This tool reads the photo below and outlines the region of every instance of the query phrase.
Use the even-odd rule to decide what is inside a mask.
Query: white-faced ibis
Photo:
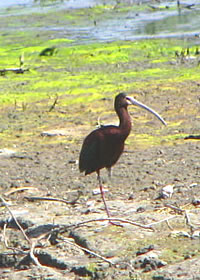
[[[129,114],[127,109],[128,105],[136,105],[143,108],[154,114],[165,126],[166,124],[162,117],[156,112],[152,109],[145,105],[141,103],[132,97],[128,96],[124,93],[121,93],[116,96],[114,106],[116,112],[119,118],[119,126],[109,125],[101,127],[91,132],[84,140],[80,154],[79,161],[79,168],[80,172],[85,172],[85,175],[90,174],[96,171],[101,194],[105,207],[108,217],[111,217],[105,200],[103,188],[100,175],[100,170],[105,167],[111,176],[111,168],[118,160],[122,153],[124,149],[124,143],[126,139],[130,133],[131,129],[131,118]]]

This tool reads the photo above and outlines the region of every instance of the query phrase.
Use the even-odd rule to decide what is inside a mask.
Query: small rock
[[[146,209],[144,209],[146,208],[141,206],[137,208],[136,212],[139,213],[145,212]]]
[[[90,250],[95,251],[94,248],[93,249],[90,243],[85,237],[80,235],[81,234],[74,230],[71,230],[69,234],[69,238],[73,238],[76,244],[82,247]]]
[[[50,131],[45,131],[41,132],[41,134],[40,135],[44,137],[45,136],[51,137],[58,136],[66,136],[67,134],[68,133],[64,130],[48,130]]]
[[[78,164],[78,160],[69,160],[68,163],[71,164]]]
[[[142,268],[144,268],[144,272],[150,271],[161,267],[167,265],[167,263],[158,259],[149,257],[145,257],[143,261],[143,263],[141,267]]]
[[[0,268],[8,267],[12,267],[16,264],[16,260],[17,261],[15,256],[13,255],[14,256],[10,255],[10,256],[8,255],[0,254]]]
[[[81,209],[80,213],[86,215],[87,215],[92,212],[91,211],[89,208],[84,208],[82,209]]]
[[[200,205],[200,199],[193,198],[195,199],[192,200],[192,204],[195,206],[196,206]]]
[[[137,256],[140,255],[144,254],[154,249],[154,245],[148,245],[150,246],[146,246],[138,251],[136,253]]]
[[[159,167],[163,165],[164,163],[165,165],[165,160],[161,158],[158,158],[155,162],[155,164],[159,166]]]
[[[59,227],[58,225],[54,224],[45,224],[43,225],[42,225],[31,227],[26,230],[26,235],[30,238],[38,238],[40,236],[51,232],[51,230],[57,228],[55,227]]]
[[[94,195],[99,195],[101,193],[99,188],[95,189],[94,188],[92,192],[93,194]],[[104,188],[103,190],[104,192],[108,192],[108,189]]]
[[[90,278],[91,276],[93,280],[94,274],[95,272],[92,271],[85,266],[81,265],[78,266],[74,266],[71,270],[71,272],[73,272],[77,275],[84,277],[89,276]]]
[[[40,253],[35,253],[35,255],[37,258],[40,264],[44,265],[45,266],[51,267],[63,270],[71,268],[68,263],[60,259],[60,258],[58,259],[50,254],[46,252],[42,251],[38,252]],[[30,267],[29,266],[32,262],[32,260],[29,255],[27,255],[21,260],[17,267],[19,269],[26,268]]]
[[[196,231],[192,234],[192,238],[196,239],[199,238],[200,238],[200,231]]]
[[[162,188],[159,195],[157,199],[163,199],[170,198],[172,197],[174,185],[166,185],[166,186]]]
[[[157,188],[154,186],[147,186],[143,188],[143,191],[147,192],[147,191],[151,190],[155,190]]]
[[[171,232],[170,236],[175,237],[184,237],[191,238],[190,234],[188,232],[184,231],[178,231],[174,230],[176,231]]]
[[[186,260],[191,258],[193,257],[189,254],[188,254],[184,256],[185,261]]]
[[[134,194],[130,194],[128,198],[128,200],[132,200],[136,197],[135,196]]]
[[[100,271],[102,270],[102,268],[98,269],[98,272],[97,270],[98,266],[97,268],[94,264],[91,264],[87,265],[83,265],[73,266],[73,267],[70,272],[75,272],[73,273],[79,276],[86,277],[90,279],[106,279],[106,273],[104,271]]]
[[[176,280],[174,278],[168,277],[161,275],[154,275],[152,278],[152,280]]]
[[[158,259],[158,258],[146,256],[143,256],[138,258],[134,261],[133,265],[135,269],[143,269],[143,272],[148,272],[154,270],[163,266],[167,265],[167,263],[163,261]]]
[[[189,188],[193,188],[198,186],[198,184],[197,183],[193,183],[189,185]]]
[[[10,218],[6,219],[1,219],[0,222],[0,228],[3,228],[5,223],[7,224],[7,227],[11,228],[18,229],[18,226],[13,218]],[[33,223],[29,220],[26,220],[20,217],[18,217],[17,220],[19,224],[20,224],[23,229],[27,229],[27,228],[32,226],[35,224]]]
[[[168,185],[164,187],[163,186],[162,193],[164,197],[171,197],[173,193],[173,191],[174,185]]]
[[[16,151],[14,150],[9,149],[5,148],[4,149],[0,149],[0,157],[8,157],[6,158],[12,157],[15,153],[16,155]]]

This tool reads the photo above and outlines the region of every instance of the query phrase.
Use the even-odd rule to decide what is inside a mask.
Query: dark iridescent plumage
[[[115,101],[114,107],[117,114],[119,118],[119,126],[110,125],[108,126],[103,126],[91,132],[84,140],[80,154],[79,161],[79,166],[80,172],[85,172],[85,175],[95,172],[97,172],[102,198],[105,206],[108,217],[110,216],[105,200],[104,195],[103,189],[100,177],[100,171],[102,168],[106,168],[110,171],[112,166],[117,162],[122,153],[124,149],[124,143],[126,139],[130,133],[131,129],[131,119],[127,109],[128,105],[132,105],[131,104],[139,106],[149,111],[155,115],[165,124],[164,120],[154,111],[145,105],[139,102],[133,98],[128,96],[124,93],[121,93],[116,96]]]
[[[119,117],[120,121],[119,126],[115,126],[111,125],[107,126],[103,126],[91,132],[84,140],[80,155],[79,162],[79,168],[81,172],[85,172],[85,175],[89,174],[95,171],[97,172],[104,168],[111,168],[117,161],[122,153],[124,149],[124,141],[128,136],[130,132],[131,128],[131,121],[127,109],[128,104],[126,98],[125,94],[121,93],[116,97],[115,102],[115,109]]]

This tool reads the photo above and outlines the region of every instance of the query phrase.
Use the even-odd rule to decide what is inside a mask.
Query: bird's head
[[[125,94],[126,93],[119,93],[115,98],[115,110],[116,110],[123,107],[126,108],[127,108],[128,105],[135,105],[140,107],[148,111],[154,115],[165,125],[167,125],[163,118],[155,111],[146,105],[138,101],[134,98]]]
[[[127,97],[129,97],[124,93],[119,93],[115,98],[115,109],[119,109],[119,108],[123,107],[127,108],[127,106],[132,104]]]

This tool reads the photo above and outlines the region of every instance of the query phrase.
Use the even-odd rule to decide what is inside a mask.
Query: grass
[[[24,110],[24,114],[21,118],[21,124],[29,137],[29,129],[44,128],[52,125],[53,121],[49,121],[50,115],[53,120],[63,120],[63,115],[60,111],[70,112],[71,121],[79,119],[80,123],[95,124],[99,114],[106,110],[107,114],[113,114],[113,106],[111,101],[118,92],[134,93],[139,100],[143,94],[148,97],[169,96],[182,94],[182,84],[198,82],[199,78],[198,71],[198,55],[191,60],[186,60],[182,62],[175,56],[175,52],[181,53],[186,44],[179,40],[156,40],[122,41],[107,43],[97,43],[74,45],[72,40],[65,38],[58,38],[51,33],[51,39],[48,31],[42,31],[40,37],[34,30],[29,32],[18,30],[14,33],[10,32],[8,35],[0,34],[0,51],[1,69],[19,67],[19,56],[24,55],[24,67],[30,70],[22,74],[16,74],[8,71],[0,80],[1,91],[0,96],[0,106],[4,122],[8,123],[6,132],[1,138],[4,142],[6,138],[12,138],[12,129],[15,129],[7,115],[10,110],[14,111],[17,115]],[[158,145],[164,141],[168,143],[181,134],[173,131],[184,123],[184,116],[178,120],[173,120],[174,114],[180,113],[184,115],[191,114],[199,114],[191,103],[186,112],[183,108],[172,107],[168,109],[169,126],[168,131],[170,135],[158,138],[156,134],[160,135],[160,129],[152,135],[135,130],[136,136],[130,137],[127,143],[138,142],[143,143],[143,146],[150,145]],[[53,112],[46,114],[57,96],[59,101],[56,105],[59,111],[54,116]],[[40,56],[41,51],[50,47],[56,47],[54,55]],[[96,7],[96,14],[106,9],[109,11],[110,7]],[[141,123],[145,124],[146,116],[138,118],[138,128]],[[195,54],[196,46],[191,44],[190,53]],[[12,26],[16,18],[12,18],[8,26]],[[37,21],[38,15],[33,15],[33,21]],[[154,101],[155,107],[159,107],[158,101]],[[53,15],[48,13],[45,20]],[[108,123],[114,120],[108,118]],[[44,119],[39,117],[44,114]]]

